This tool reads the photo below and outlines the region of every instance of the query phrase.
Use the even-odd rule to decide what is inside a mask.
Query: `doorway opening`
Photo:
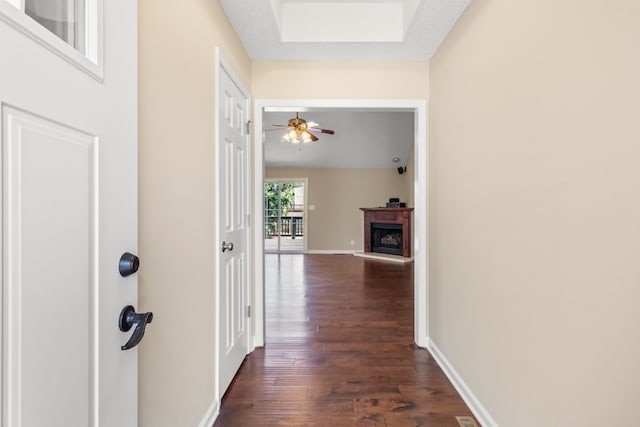
[[[254,141],[254,188],[263,190],[265,183],[265,131],[271,122],[266,123],[264,113],[281,112],[339,111],[350,112],[375,111],[412,112],[413,120],[410,128],[412,132],[414,168],[413,203],[415,207],[413,232],[414,281],[414,342],[421,347],[426,347],[428,339],[428,325],[427,308],[429,304],[428,297],[428,204],[427,167],[428,163],[427,112],[426,100],[309,100],[274,99],[269,100],[256,100],[254,104],[254,115],[256,134]],[[254,324],[252,343],[253,348],[265,345],[265,222],[259,220],[254,223],[254,270],[255,276],[253,292]],[[254,195],[254,218],[264,218],[264,191],[256,191]],[[316,215],[325,205],[318,205],[319,201],[308,192],[307,197],[311,197],[309,208]],[[311,150],[303,147],[303,153]],[[323,253],[314,249],[313,253]],[[339,184],[332,188],[343,187]]]
[[[307,179],[266,179],[263,187],[264,209],[264,251],[268,253],[305,252],[307,247],[306,195]]]

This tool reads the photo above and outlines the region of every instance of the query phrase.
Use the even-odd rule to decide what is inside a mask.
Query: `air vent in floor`
[[[460,427],[478,427],[478,424],[477,424],[472,416],[456,416],[456,419]]]

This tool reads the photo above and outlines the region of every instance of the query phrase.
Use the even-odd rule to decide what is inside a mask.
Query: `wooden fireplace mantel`
[[[402,224],[402,230],[403,240],[402,247],[403,257],[407,258],[411,257],[411,241],[412,237],[411,230],[411,213],[415,208],[360,208],[364,213],[364,252],[371,252],[371,223],[392,224]]]

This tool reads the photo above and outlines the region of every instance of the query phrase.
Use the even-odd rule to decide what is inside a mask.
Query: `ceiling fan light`
[[[288,142],[294,144],[316,142],[318,138],[312,131],[320,131],[323,133],[333,134],[335,131],[324,129],[318,129],[318,123],[310,121],[300,118],[298,113],[296,113],[296,117],[288,120],[288,125],[287,123],[285,133],[281,138],[281,142]],[[279,128],[284,128],[286,125],[273,125]],[[276,129],[266,129],[269,130],[278,130]]]

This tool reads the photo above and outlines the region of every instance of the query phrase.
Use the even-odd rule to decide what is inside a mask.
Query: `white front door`
[[[124,306],[137,306],[137,274],[124,277],[119,273],[119,259],[124,252],[137,252],[137,78],[136,74],[137,6],[135,0],[0,0],[0,96],[1,156],[2,276],[1,427],[135,427],[137,423],[137,349],[121,350],[134,330],[124,333],[119,330],[119,316]]]
[[[219,378],[219,396],[223,395],[248,352],[248,282],[247,278],[248,254],[247,242],[248,234],[248,193],[249,177],[248,173],[249,139],[247,128],[249,117],[249,97],[246,91],[239,85],[226,61],[222,60],[218,70],[218,175],[218,195],[217,199],[219,216],[218,228],[219,251],[218,276],[219,338],[218,342]]]

